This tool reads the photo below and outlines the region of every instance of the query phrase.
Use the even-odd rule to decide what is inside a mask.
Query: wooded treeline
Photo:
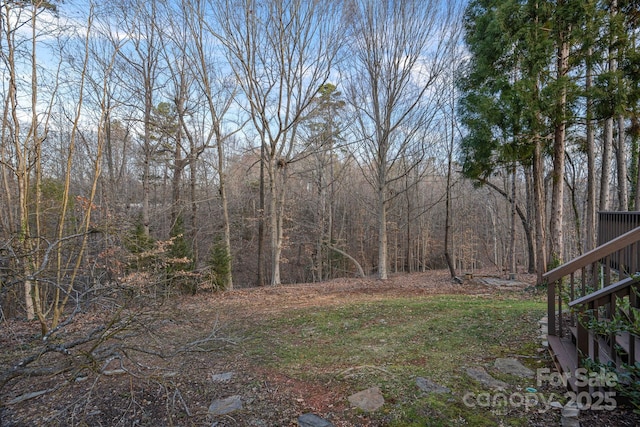
[[[480,183],[497,171],[511,175],[512,190],[503,189],[508,195],[517,190],[519,170],[525,177],[526,198],[527,224],[535,248],[536,268],[539,274],[573,256],[594,247],[596,240],[596,211],[635,210],[640,206],[638,155],[639,132],[638,107],[640,68],[637,41],[640,13],[638,0],[584,1],[504,1],[479,0],[470,2],[465,11],[465,41],[472,58],[460,82],[463,93],[459,107],[462,122],[468,131],[461,143],[464,174]]]
[[[202,0],[162,1],[120,0],[105,4],[35,1],[2,3],[1,21],[3,118],[0,151],[0,305],[3,317],[25,316],[38,319],[44,333],[58,325],[66,313],[96,296],[144,293],[160,297],[199,290],[327,280],[336,277],[419,271],[450,266],[455,272],[493,265],[498,271],[543,271],[549,259],[560,261],[593,246],[596,194],[600,195],[599,209],[638,207],[638,105],[637,4],[616,2],[474,1],[468,4],[425,1]]]

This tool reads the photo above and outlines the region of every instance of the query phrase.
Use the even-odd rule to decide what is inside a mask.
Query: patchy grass
[[[444,296],[390,299],[383,301],[355,303],[333,308],[313,308],[283,313],[262,324],[243,345],[245,353],[256,362],[299,380],[319,382],[354,392],[373,386],[379,386],[388,402],[379,414],[370,415],[371,419],[384,425],[406,426],[495,425],[499,421],[509,425],[527,425],[521,411],[471,408],[463,404],[464,393],[486,391],[465,374],[466,367],[482,366],[490,370],[496,357],[518,356],[533,369],[540,367],[536,343],[538,320],[543,316],[546,306],[540,298],[524,299],[521,295],[503,296],[450,295]],[[426,377],[451,389],[452,393],[439,395],[422,393],[415,384],[415,377]],[[520,378],[499,377],[513,384],[514,390],[532,385]]]
[[[158,306],[136,306],[127,328],[99,343],[96,349],[91,342],[66,353],[50,351],[29,366],[41,374],[16,376],[0,389],[0,426],[50,425],[57,426],[107,425],[112,426],[296,426],[299,415],[312,412],[330,421],[335,427],[430,426],[546,426],[559,424],[559,411],[539,412],[505,404],[467,406],[464,395],[497,395],[467,376],[466,369],[484,367],[492,376],[510,384],[505,394],[524,393],[525,387],[536,386],[535,379],[525,380],[497,372],[492,366],[497,357],[515,357],[532,369],[552,366],[546,352],[539,352],[538,323],[547,308],[543,296],[523,290],[527,285],[488,286],[481,281],[468,281],[461,285],[452,283],[446,270],[395,276],[384,282],[373,279],[340,279],[324,283],[261,288],[186,297]],[[0,324],[0,374],[47,344],[32,338],[31,323],[15,321]],[[77,321],[60,331],[61,342],[71,342],[86,335],[113,314],[96,311],[80,315]],[[346,397],[374,385],[380,388],[387,403],[380,409],[370,414],[353,408]],[[580,413],[582,425],[636,425],[640,418],[623,409],[614,413]],[[240,395],[244,408],[230,414],[212,415],[208,409],[212,401]],[[450,389],[451,393],[426,394],[417,387],[416,377],[424,377]],[[230,381],[213,381],[213,374],[232,373]],[[563,390],[537,389],[542,393],[562,396]],[[86,365],[86,357],[99,357],[102,362]],[[44,370],[55,365],[65,370]]]

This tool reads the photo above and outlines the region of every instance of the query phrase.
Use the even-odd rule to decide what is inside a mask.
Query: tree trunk
[[[257,266],[257,282],[258,286],[265,286],[264,275],[264,234],[265,215],[264,215],[266,206],[265,201],[265,148],[264,141],[261,145],[260,156],[260,171],[259,194],[258,230]]]
[[[552,184],[551,215],[551,239],[550,262],[555,266],[559,265],[563,262],[564,240],[563,220],[564,192],[565,148],[566,121],[565,116],[567,96],[567,86],[563,83],[561,87],[559,96],[556,107],[555,118],[556,122],[554,132],[553,161]],[[569,44],[567,40],[567,34],[563,29],[559,36],[559,40],[557,66],[557,76],[558,80],[564,79],[568,73],[569,65]]]
[[[145,99],[144,114],[143,155],[142,186],[142,224],[144,235],[148,238],[150,234],[150,208],[149,204],[150,196],[150,166],[152,159],[151,132],[150,125],[151,125],[152,97],[152,91],[149,83],[145,77],[145,91],[144,95]]]
[[[617,171],[618,203],[618,211],[628,211],[629,204],[628,197],[627,170],[627,166],[625,136],[625,116],[619,115],[617,121]]]
[[[613,118],[607,118],[604,123],[603,136],[602,160],[600,190],[599,211],[608,211],[610,208],[609,203],[611,167],[611,155],[613,139]]]
[[[511,168],[511,175],[512,179],[511,182],[512,186],[511,191],[511,203],[510,226],[509,251],[509,272],[513,274],[517,273],[516,266],[515,246],[516,240],[516,179],[516,164],[514,161]]]
[[[448,266],[450,275],[452,279],[456,277],[456,272],[449,250],[451,211],[451,184],[453,156],[454,134],[454,129],[452,125],[450,143],[448,149],[447,168],[446,189],[445,212],[445,223],[444,246],[444,254],[447,265]]]
[[[218,162],[219,195],[220,195],[223,218],[223,234],[225,254],[228,265],[226,271],[226,276],[224,279],[226,290],[232,290],[233,286],[231,248],[231,238],[230,221],[228,209],[227,191],[226,180],[226,175],[224,163],[225,156],[224,147],[224,142],[221,137],[221,130],[219,130],[216,139],[216,143]]]
[[[190,195],[191,218],[190,239],[192,243],[193,251],[193,258],[194,266],[199,266],[199,248],[197,236],[197,232],[199,224],[197,218],[198,211],[196,190],[197,186],[197,164],[195,156],[196,148],[194,145],[193,140],[190,139],[190,152],[189,167],[190,175],[189,179]],[[223,204],[223,217],[225,207]]]
[[[532,173],[526,173],[525,176],[526,200],[526,215],[527,221],[524,225],[525,234],[528,250],[528,265],[527,272],[530,274],[534,274],[536,270],[536,261],[537,263],[536,254],[537,256],[536,241],[532,237],[535,233],[535,213],[533,189],[533,180]],[[529,166],[524,170],[529,172]]]
[[[534,143],[533,170],[534,204],[536,212],[535,219],[536,233],[537,265],[536,271],[538,283],[542,283],[542,276],[546,271],[547,266],[546,261],[546,240],[545,225],[546,221],[543,176],[543,172],[544,168],[542,154],[542,142],[540,137],[536,135]]]
[[[593,109],[593,101],[591,92],[593,81],[593,70],[591,57],[592,53],[590,48],[587,57],[587,64],[585,86],[585,92],[587,93],[586,108],[586,143],[587,165],[587,196],[585,232],[586,236],[585,251],[589,251],[595,248],[596,244],[596,179],[594,130]]]
[[[387,267],[388,253],[388,248],[387,217],[387,212],[386,189],[387,185],[386,170],[386,162],[380,160],[378,167],[378,172],[377,207],[378,235],[378,279],[383,280],[388,279]]]
[[[640,210],[640,152],[637,153],[638,161],[637,172],[635,178],[634,176],[636,188],[634,200],[635,206],[635,210]],[[640,120],[635,115],[632,120],[632,136],[634,143],[634,145],[640,149],[640,144],[637,142],[640,138]]]
[[[533,219],[528,218],[516,202],[515,206],[515,210],[522,223],[529,253],[529,259],[533,264],[537,257],[533,256],[536,249],[536,242],[532,235],[533,229],[532,222],[535,222],[535,218]],[[490,212],[493,229],[494,262],[495,266],[502,267],[498,265],[499,259],[498,261],[497,236],[495,220],[493,213]],[[480,179],[480,183],[486,185],[499,193],[511,204],[512,202],[512,197],[504,190],[487,180]]]
[[[281,276],[280,265],[283,241],[283,221],[285,196],[286,162],[278,162],[274,156],[270,156],[269,161],[269,182],[270,204],[271,246],[271,267],[272,271],[271,282],[271,286],[277,286],[281,284]]]

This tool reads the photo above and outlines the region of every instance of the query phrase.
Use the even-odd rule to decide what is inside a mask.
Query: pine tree
[[[178,215],[170,231],[170,243],[166,265],[166,271],[168,280],[170,285],[177,285],[185,291],[195,294],[197,288],[197,284],[192,276],[188,273],[194,269],[192,252],[187,240],[184,235],[184,224],[182,215]]]
[[[223,240],[219,238],[214,243],[211,250],[210,263],[210,280],[215,290],[226,290],[228,286],[228,277],[230,277],[231,269],[231,258],[227,251]]]

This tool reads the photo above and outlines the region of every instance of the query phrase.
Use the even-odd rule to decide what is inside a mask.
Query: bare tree
[[[436,88],[448,57],[447,53],[452,46],[447,29],[453,20],[449,10],[444,10],[441,2],[430,0],[413,0],[401,2],[354,0],[349,3],[350,19],[354,22],[351,33],[352,61],[347,67],[351,77],[348,98],[357,113],[356,132],[363,148],[357,156],[369,171],[377,196],[378,250],[378,278],[387,279],[387,211],[390,200],[389,185],[401,177],[396,168],[400,161],[408,156],[414,156],[416,166],[424,155],[424,142],[436,111]]]
[[[211,4],[220,31],[219,40],[224,46],[227,58],[243,95],[241,103],[247,111],[258,136],[268,181],[271,257],[271,285],[281,284],[280,266],[284,234],[283,225],[288,167],[296,153],[299,125],[318,90],[328,80],[337,55],[341,33],[338,25],[341,15],[337,7],[338,3],[303,0],[262,2],[251,0],[214,0]]]
[[[224,122],[236,94],[235,81],[222,71],[221,53],[206,8],[206,1],[183,1],[171,20],[173,30],[166,34],[178,48],[180,70],[168,64],[173,78],[183,82],[188,73],[194,87],[202,95],[202,99],[191,99],[191,109],[202,103],[203,116],[201,120],[203,129],[195,132],[193,128],[199,124],[187,120],[188,116],[195,115],[195,111],[187,110],[184,99],[186,94],[183,88],[176,104],[182,131],[190,144],[186,160],[191,167],[192,184],[191,189],[192,199],[195,199],[194,193],[195,165],[197,159],[206,148],[214,146],[216,152],[217,194],[219,195],[222,213],[223,243],[224,257],[228,265],[222,269],[225,277],[219,278],[226,289],[233,289],[231,263],[231,232],[226,183],[227,179],[225,145],[243,126],[239,124],[234,128],[227,129]],[[195,210],[196,202],[192,200],[192,222],[196,217]],[[229,120],[227,127],[233,126],[233,121]],[[185,87],[182,82],[175,87]]]
[[[39,0],[28,4],[9,2],[2,3],[0,18],[3,46],[0,54],[5,69],[6,87],[2,128],[3,164],[4,185],[7,193],[7,199],[11,197],[11,185],[7,170],[14,177],[17,190],[17,214],[7,213],[11,220],[10,233],[17,244],[10,249],[22,278],[27,319],[37,318],[44,326],[44,317],[39,290],[39,284],[34,275],[42,256],[40,236],[40,218],[42,171],[42,145],[47,137],[48,127],[57,84],[54,73],[49,91],[43,89],[45,82],[41,81],[43,73],[42,62],[38,55],[43,37],[50,34],[51,28],[46,24],[47,20],[56,9],[55,3]],[[53,55],[53,63],[59,56]]]
[[[141,108],[142,114],[140,118],[142,133],[141,149],[142,153],[142,224],[145,235],[149,237],[150,209],[149,201],[151,190],[151,166],[155,149],[152,139],[152,114],[160,69],[160,44],[157,28],[159,26],[157,10],[158,6],[157,2],[147,2],[139,0],[123,0],[114,5],[122,16],[121,27],[114,28],[112,36],[114,45],[120,45],[123,38],[127,43],[118,50],[121,59],[127,66],[122,68],[123,73],[120,77],[120,83],[128,87],[142,103]],[[121,36],[121,31],[125,31],[125,36]]]

